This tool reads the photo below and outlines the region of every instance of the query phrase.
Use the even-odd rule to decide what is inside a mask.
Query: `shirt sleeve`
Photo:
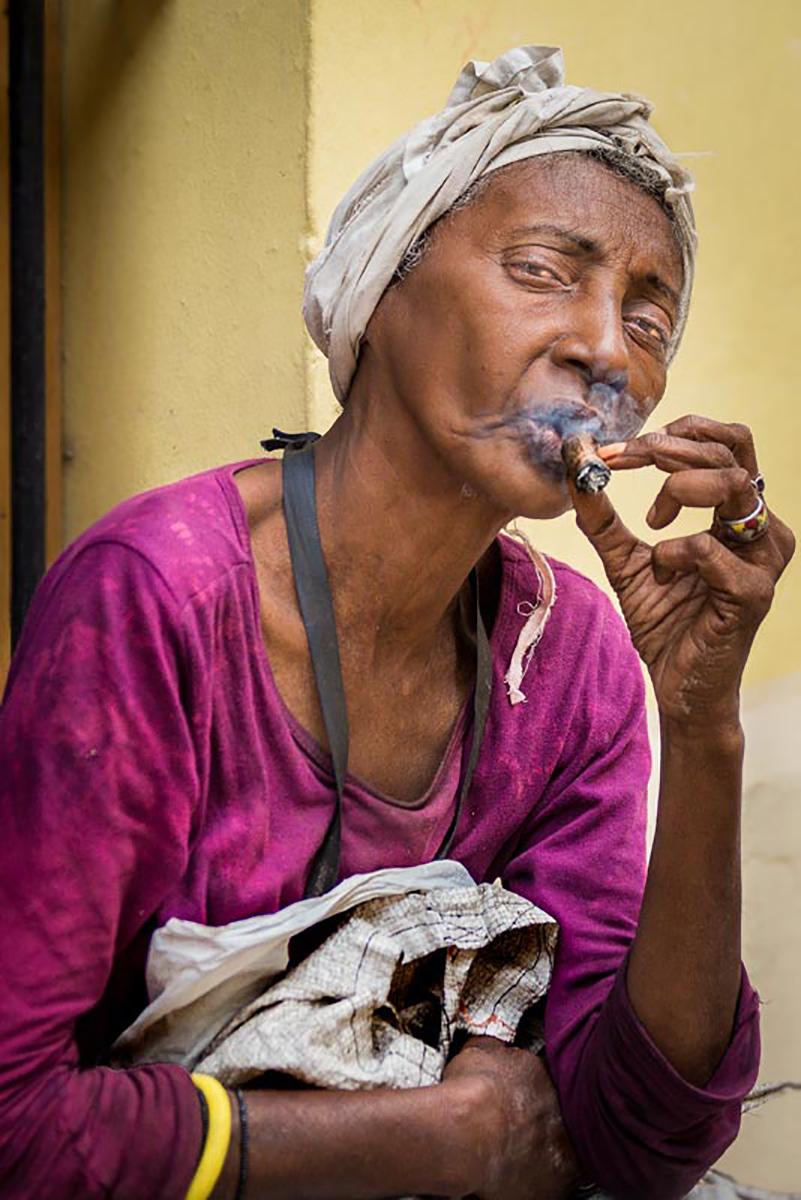
[[[635,934],[645,879],[647,787],[650,766],[641,669],[623,622],[610,611],[591,671],[577,686],[579,697],[556,775],[532,815],[516,852],[503,874],[505,885],[535,902],[559,921],[560,933],[545,1017],[546,1052],[567,1127],[587,1176],[619,1200],[674,1200],[685,1195],[737,1136],[741,1101],[753,1085],[759,1062],[758,998],[743,975],[735,1025],[729,1047],[707,1087],[697,1088],[683,1078],[660,1052],[632,1009],[625,984],[626,957]]]
[[[193,746],[181,699],[181,634],[173,598],[154,568],[132,548],[112,543],[93,543],[51,571],[37,593],[13,666],[0,719],[0,963],[0,1193],[9,1200],[94,1198],[183,1200],[201,1150],[200,1106],[188,1073],[178,1066],[159,1064],[128,1070],[81,1066],[75,1029],[104,995],[116,956],[126,951],[186,868],[198,791]]]

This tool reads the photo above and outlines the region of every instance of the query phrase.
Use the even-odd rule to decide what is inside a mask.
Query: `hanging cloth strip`
[[[337,797],[336,808],[322,844],[312,863],[304,895],[317,896],[329,891],[339,879],[343,798],[348,765],[349,735],[346,703],[332,597],[321,544],[317,518],[313,442],[320,436],[311,433],[286,435],[274,430],[274,438],[262,443],[265,449],[283,449],[283,504],[293,573],[332,760]],[[475,569],[470,575],[475,604],[476,669],[471,746],[451,821],[435,857],[439,860],[448,856],[475,770],[486,724],[492,685],[492,663],[488,637],[480,609],[478,577]]]

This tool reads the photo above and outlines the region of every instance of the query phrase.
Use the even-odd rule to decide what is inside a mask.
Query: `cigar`
[[[597,493],[606,487],[611,477],[611,470],[597,454],[598,444],[592,435],[585,432],[565,438],[563,442],[561,452],[568,476],[574,483],[578,490],[587,493]]]

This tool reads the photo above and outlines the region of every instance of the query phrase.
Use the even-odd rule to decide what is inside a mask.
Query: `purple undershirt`
[[[119,1072],[101,1065],[112,1040],[146,1004],[143,970],[150,934],[172,916],[215,925],[278,909],[301,898],[309,864],[331,818],[335,795],[327,756],[291,715],[278,694],[260,632],[259,601],[245,512],[232,475],[247,464],[232,464],[136,497],[117,507],[65,551],[37,591],[12,667],[0,721],[0,955],[0,1193],[8,1199],[183,1200],[199,1156],[202,1124],[195,1089],[183,1068],[163,1063]],[[485,740],[451,854],[479,881],[497,878],[553,915],[562,929],[546,1014],[547,1053],[566,1121],[587,1172],[620,1200],[666,1200],[683,1195],[736,1136],[740,1102],[755,1080],[759,1056],[758,1001],[744,974],[732,1043],[706,1089],[685,1082],[658,1051],[629,1006],[622,968],[636,928],[645,874],[646,788],[649,766],[640,666],[624,626],[605,596],[571,568],[554,562],[557,602],[524,680],[527,703],[511,706],[502,680],[539,583],[526,549],[502,536],[503,583],[491,639],[494,680]],[[342,875],[430,859],[447,829],[469,735],[472,708],[466,704],[432,785],[415,806],[401,805],[350,775],[343,810]]]

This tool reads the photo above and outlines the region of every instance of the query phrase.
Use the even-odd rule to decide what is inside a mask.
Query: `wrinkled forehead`
[[[526,231],[544,228],[565,231],[577,249],[596,254],[613,253],[650,261],[677,292],[681,290],[684,274],[680,232],[662,201],[634,178],[582,152],[564,152],[516,162],[485,174],[471,195],[455,206],[452,217],[443,222],[443,233],[458,216],[463,223],[471,222],[476,235],[494,244],[521,239]]]

